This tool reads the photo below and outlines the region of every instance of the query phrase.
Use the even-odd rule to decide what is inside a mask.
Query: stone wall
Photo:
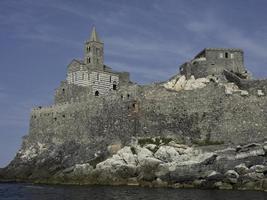
[[[107,97],[95,96],[77,100],[76,102],[62,104],[49,108],[33,109],[30,125],[30,133],[28,139],[32,143],[61,143],[72,140],[82,143],[90,144],[90,148],[97,149],[106,148],[107,144],[118,143],[125,143],[130,142],[132,136],[144,137],[153,136],[170,136],[193,142],[201,140],[239,144],[239,143],[256,141],[262,139],[266,136],[267,128],[267,102],[266,96],[259,97],[254,95],[242,96],[238,93],[230,95],[225,94],[225,88],[215,83],[209,83],[205,88],[188,91],[183,90],[178,92],[166,89],[160,85],[140,86],[134,85],[127,88],[122,88],[116,93]]]
[[[264,96],[267,92],[267,79],[257,80],[248,80],[240,78],[240,77],[233,73],[226,70],[224,70],[224,74],[228,81],[234,82],[234,83],[238,85],[241,89],[249,91],[250,93],[255,95],[255,94],[259,95],[259,90],[263,92],[262,96],[263,94]]]

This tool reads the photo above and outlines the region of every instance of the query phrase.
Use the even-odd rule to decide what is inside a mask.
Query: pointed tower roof
[[[102,43],[99,37],[98,38],[98,34],[97,34],[95,26],[94,25],[91,33],[90,41],[89,39],[90,42],[93,41]]]

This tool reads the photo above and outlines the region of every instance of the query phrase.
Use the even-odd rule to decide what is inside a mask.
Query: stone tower
[[[89,65],[89,68],[93,68],[101,70],[103,70],[104,62],[104,45],[99,38],[95,27],[93,27],[92,32],[90,38],[85,44],[84,55],[84,63],[87,65]]]

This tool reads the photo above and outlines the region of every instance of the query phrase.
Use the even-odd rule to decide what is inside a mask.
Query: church
[[[84,49],[84,56],[83,60],[73,59],[68,66],[67,73],[67,83],[76,85],[81,86],[90,87],[92,92],[96,96],[109,94],[108,93],[113,90],[117,90],[119,88],[120,84],[124,84],[129,82],[129,72],[114,72],[111,68],[104,64],[104,43],[100,39],[96,31],[96,27],[93,27],[90,38],[85,42]]]

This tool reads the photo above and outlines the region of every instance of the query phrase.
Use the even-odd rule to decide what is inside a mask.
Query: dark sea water
[[[20,184],[0,184],[0,200],[267,200],[267,193],[262,192],[240,191],[229,191],[207,190],[179,189],[150,188],[130,187],[121,187],[99,186],[52,186],[42,185]]]

